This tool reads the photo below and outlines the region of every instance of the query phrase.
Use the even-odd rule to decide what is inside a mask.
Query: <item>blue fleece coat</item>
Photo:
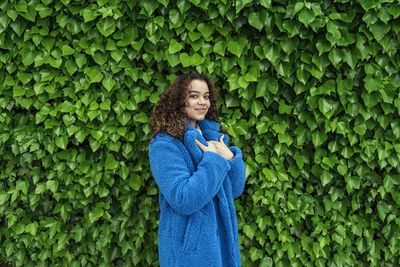
[[[189,124],[184,136],[184,143],[166,134],[160,134],[152,139],[149,149],[150,164],[153,175],[160,189],[159,199],[161,212],[160,216],[158,237],[159,247],[159,259],[161,267],[188,266],[194,267],[201,266],[227,266],[232,267],[241,266],[236,215],[233,199],[239,197],[243,191],[245,183],[245,167],[240,148],[233,146],[229,147],[235,156],[232,160],[228,161],[218,154],[210,151],[203,152],[195,143],[196,139],[207,146],[206,141],[212,140],[219,141],[221,135],[220,131],[220,124],[211,120],[206,119],[197,122],[203,134]],[[228,144],[228,136],[224,134],[224,144]]]

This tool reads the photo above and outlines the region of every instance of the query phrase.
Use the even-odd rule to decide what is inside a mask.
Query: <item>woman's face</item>
[[[195,79],[190,82],[188,90],[188,95],[186,99],[186,103],[184,111],[187,115],[189,119],[192,126],[196,127],[196,121],[203,120],[205,117],[210,107],[210,101],[209,97],[210,95],[208,86],[206,82],[202,80]]]

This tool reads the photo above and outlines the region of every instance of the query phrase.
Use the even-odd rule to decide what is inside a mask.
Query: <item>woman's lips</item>
[[[206,112],[206,109],[195,109],[199,112],[202,113]]]

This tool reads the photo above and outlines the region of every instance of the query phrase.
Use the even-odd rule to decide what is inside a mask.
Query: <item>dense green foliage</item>
[[[1,0],[0,8],[0,261],[25,266],[154,266],[158,264],[157,254],[158,190],[150,171],[147,154],[149,133],[148,121],[152,108],[162,92],[174,77],[191,68],[211,76],[220,91],[221,121],[232,137],[232,143],[242,148],[247,170],[247,184],[244,194],[236,201],[243,266],[398,266],[400,262],[399,176],[400,136],[399,52],[400,7],[397,1],[383,0],[343,1],[323,1],[219,0],[151,0],[139,1]]]

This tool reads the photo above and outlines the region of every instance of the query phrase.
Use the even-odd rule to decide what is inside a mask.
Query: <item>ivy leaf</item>
[[[36,235],[38,227],[38,224],[35,220],[35,222],[28,224],[25,229],[26,231],[27,232],[34,236]]]
[[[257,12],[253,12],[249,15],[248,20],[250,25],[254,27],[260,31],[261,31],[264,26],[263,23],[260,18],[260,14]]]
[[[368,249],[368,244],[367,246],[365,238],[361,238],[363,237],[359,238],[358,238],[356,242],[357,248],[360,253],[363,253],[367,251]]]
[[[344,176],[346,173],[348,169],[346,165],[338,165],[337,169],[339,174]]]
[[[273,261],[273,259],[267,256],[265,256],[260,262],[260,266],[258,267],[270,267],[274,266]]]
[[[201,23],[197,25],[197,28],[199,31],[206,39],[209,38],[214,31],[214,26],[211,24]]]
[[[84,8],[86,9],[81,10],[81,13],[84,19],[85,23],[95,20],[100,14],[94,10],[93,10],[89,8]]]
[[[165,56],[168,62],[171,67],[174,67],[180,63],[180,55],[176,54],[172,54],[166,53]]]
[[[331,48],[331,44],[327,41],[324,39],[318,39],[316,43],[316,47],[319,53],[319,57],[320,56],[324,53],[330,50]]]
[[[87,60],[86,61],[86,56],[83,54],[74,54],[75,60],[78,67],[81,68],[86,64]]]
[[[396,5],[390,5],[389,9],[388,10],[389,14],[393,16],[394,18],[395,19],[399,17],[400,15],[400,6]]]
[[[251,109],[252,112],[257,118],[259,114],[264,110],[264,106],[263,105],[260,101],[256,100],[252,102]]]
[[[368,108],[372,108],[374,106],[380,101],[380,96],[379,98],[377,94],[373,94],[377,92],[374,92],[370,94],[366,92],[364,92],[361,94],[362,100],[363,98],[364,103]]]
[[[340,49],[334,48],[329,52],[328,57],[329,59],[335,67],[337,67],[339,63],[343,60],[344,54],[342,50]]]
[[[67,45],[64,45],[62,48],[62,56],[66,56],[74,54],[75,51],[76,50],[71,47]]]
[[[27,84],[33,77],[34,76],[30,73],[20,72],[17,73],[17,77],[23,84]]]
[[[142,112],[140,113],[136,115],[135,114],[134,120],[141,123],[147,123],[149,119],[148,118],[146,114],[147,113]]]
[[[324,171],[321,176],[321,180],[322,184],[324,187],[333,180],[333,176],[330,172]]]
[[[87,72],[85,69],[85,71],[89,78],[89,82],[92,83],[101,82],[104,76],[101,71],[97,68],[96,67],[92,67],[87,70]]]
[[[324,114],[328,114],[333,108],[333,104],[328,100],[324,98],[320,98],[319,103],[319,107],[320,111]]]
[[[368,93],[372,93],[371,92],[380,90],[383,86],[381,79],[374,78],[368,75],[364,78],[365,86],[366,90],[367,88]]]
[[[115,30],[116,28],[116,23],[110,18],[106,18],[104,19],[100,19],[96,25],[96,26],[100,33],[106,37],[110,36]]]
[[[102,84],[107,90],[109,92],[112,90],[116,83],[116,81],[110,77],[107,77],[102,80]]]
[[[50,52],[53,47],[55,43],[55,38],[48,37],[44,37],[42,41],[41,42],[42,46],[46,49],[47,52]]]
[[[238,107],[240,105],[240,101],[236,98],[234,97],[230,94],[228,94],[225,98],[225,102],[227,107]]]
[[[118,121],[124,126],[129,122],[131,118],[131,114],[126,112],[121,113],[123,114],[117,115],[117,117]]]
[[[55,144],[60,148],[64,150],[66,149],[68,142],[68,137],[64,135],[65,136],[57,136],[55,140]]]
[[[250,225],[244,225],[243,230],[243,231],[250,239],[254,239],[253,238],[255,234],[257,226],[253,223]]]
[[[365,123],[360,123],[356,125],[355,124],[354,130],[357,134],[362,135],[360,136],[364,135],[367,129],[367,127]]]
[[[342,37],[341,33],[339,29],[339,24],[335,21],[329,20],[327,23],[327,29],[328,33],[332,36],[332,38],[335,42],[339,41]]]
[[[0,193],[0,205],[1,205],[8,201],[9,199],[9,197],[10,195],[3,191],[1,192]]]
[[[101,185],[99,186],[97,191],[99,196],[101,197],[105,197],[108,196],[110,191],[103,185]]]
[[[347,176],[346,175],[345,180],[350,189],[360,189],[361,182],[361,178],[356,176]]]
[[[107,60],[108,59],[106,54],[98,52],[96,52],[95,54],[94,52],[93,58],[95,62],[99,65],[100,65],[100,66],[105,64]]]
[[[267,59],[272,63],[274,64],[279,60],[280,56],[280,48],[277,46],[273,44],[268,44],[263,47],[264,54]]]
[[[183,24],[184,20],[184,18],[179,11],[175,9],[171,9],[169,13],[169,17],[170,21],[175,28],[179,27]]]
[[[59,110],[64,113],[72,112],[74,110],[74,106],[71,102],[67,101],[65,101],[60,105],[60,109]]]
[[[19,20],[14,21],[10,23],[10,26],[19,37],[21,36],[25,29],[26,25],[26,23],[22,21],[24,20],[19,19]]]
[[[111,102],[111,100],[110,99],[106,99],[104,102],[100,103],[100,109],[103,110],[110,110]]]
[[[204,58],[200,56],[200,55],[196,53],[191,56],[190,56],[186,53],[181,53],[179,57],[182,65],[184,67],[199,65],[203,63],[204,62]]]
[[[272,7],[272,0],[260,0],[260,4],[264,7],[268,9]]]
[[[312,9],[303,8],[299,15],[299,21],[303,23],[306,26],[310,25],[314,20],[315,20],[316,16]]]
[[[152,15],[157,8],[158,8],[159,4],[156,0],[149,0],[147,1],[143,1],[142,4],[148,15],[148,16],[152,16]]]
[[[46,189],[50,190],[53,194],[55,194],[58,188],[58,182],[55,180],[48,180],[46,183]]]
[[[196,28],[197,24],[197,22],[193,20],[194,21],[186,22],[185,23],[185,28],[189,30],[191,32]]]
[[[65,66],[68,72],[71,76],[78,70],[78,66],[76,65],[74,61],[69,59],[69,60],[66,61]]]
[[[92,224],[101,218],[104,214],[104,210],[102,208],[96,207],[94,209],[90,211],[88,217],[91,224],[92,222]]]
[[[117,169],[119,166],[119,162],[115,160],[114,156],[112,154],[108,154],[105,162],[105,169],[112,169],[110,170]]]
[[[32,51],[28,51],[28,52],[23,54],[22,62],[24,66],[28,66],[32,64],[34,61],[35,55]]]
[[[214,48],[214,52],[222,56],[226,55],[225,54],[225,51],[227,46],[226,42],[222,41],[215,43],[213,50]]]
[[[91,134],[97,141],[100,140],[103,135],[103,132],[99,130],[95,131],[96,130],[92,130],[91,133]]]
[[[187,67],[191,65],[192,65],[192,58],[185,52],[183,53],[181,53],[179,57],[182,65],[183,67]]]
[[[356,66],[358,61],[359,55],[358,51],[355,49],[354,49],[350,51],[345,51],[344,60],[350,67],[354,70]]]
[[[20,86],[14,86],[13,89],[13,95],[14,97],[23,96],[25,95],[25,89]]]
[[[16,5],[15,3],[15,7],[16,11],[23,13],[27,13],[28,11],[28,7],[27,2],[22,0],[23,1],[19,1]]]
[[[258,260],[258,259],[262,258],[263,254],[264,254],[262,250],[260,249],[258,249],[254,247],[252,247],[249,252],[250,252],[250,257],[253,262]]]
[[[124,165],[121,164],[120,169],[119,167],[118,174],[125,180],[129,175],[129,168]]]
[[[390,24],[385,24],[379,21],[370,26],[369,24],[369,28],[370,30],[373,34],[375,38],[378,42],[383,39],[383,38],[390,30]]]
[[[379,218],[382,220],[380,221],[384,221],[386,216],[390,211],[389,205],[387,205],[384,201],[380,201],[380,203],[378,203],[377,208],[379,216]]]
[[[16,185],[16,190],[21,191],[22,191],[24,195],[27,195],[28,190],[29,186],[29,183],[28,182],[23,180],[19,180]]]
[[[124,55],[124,51],[116,50],[111,52],[111,56],[116,62],[120,62]]]
[[[183,45],[174,39],[172,39],[169,46],[168,50],[170,54],[173,54],[180,51],[183,47]]]
[[[80,226],[75,226],[71,231],[73,234],[74,232],[74,238],[75,242],[80,242],[85,234],[85,233],[84,229]]]
[[[228,51],[237,56],[238,57],[240,57],[242,53],[243,49],[242,45],[236,41],[230,40],[227,45],[228,49]]]
[[[321,131],[318,130],[312,133],[312,141],[315,147],[317,147],[324,143],[327,139],[327,135]]]

